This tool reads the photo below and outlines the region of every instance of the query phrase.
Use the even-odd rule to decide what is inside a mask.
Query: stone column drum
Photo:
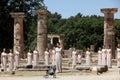
[[[13,17],[11,18],[14,18],[14,51],[16,51],[16,48],[17,46],[20,50],[19,49],[20,53],[20,57],[23,58],[24,58],[24,43],[23,30],[23,20],[25,16],[25,13],[21,12],[17,12],[15,13],[11,13],[9,14]]]
[[[115,39],[114,26],[114,13],[116,13],[118,11],[117,8],[103,8],[105,9],[101,9],[101,11],[104,15],[104,44],[105,46],[109,46],[110,45],[111,46],[112,54],[112,58],[115,58]]]
[[[46,47],[47,47],[47,30],[46,19],[47,11],[45,10],[36,10],[36,14],[38,15],[37,26],[37,48],[39,52],[39,59],[42,60],[43,59],[43,55]]]

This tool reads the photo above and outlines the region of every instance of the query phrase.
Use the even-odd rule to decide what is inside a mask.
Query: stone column
[[[47,47],[47,30],[46,19],[47,11],[43,10],[36,10],[36,14],[38,15],[37,26],[37,48],[39,52],[39,57],[41,61],[43,59],[43,55],[46,47]]]
[[[103,8],[105,9],[101,9],[101,11],[104,15],[104,44],[105,46],[109,46],[110,45],[111,46],[112,54],[112,58],[115,58],[115,39],[114,26],[114,13],[118,12],[117,11],[117,8]]]
[[[50,38],[50,42],[53,46],[53,37]]]
[[[20,57],[23,58],[24,58],[24,43],[23,30],[23,20],[25,16],[25,13],[21,12],[18,12],[14,13],[10,13],[10,14],[14,19],[14,52],[16,49],[16,47],[19,47],[20,51]]]
[[[64,49],[64,35],[60,35],[59,41],[62,48]]]

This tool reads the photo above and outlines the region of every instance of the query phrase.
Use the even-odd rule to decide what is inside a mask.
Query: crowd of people
[[[7,72],[7,68],[8,70],[8,71],[12,72],[16,72],[15,71],[19,65],[20,57],[20,53],[19,49],[20,51],[19,47],[16,47],[15,53],[14,51],[13,53],[11,48],[9,52],[10,53],[6,53],[6,49],[4,48],[2,53],[1,54],[1,71],[6,72]],[[56,43],[58,44],[54,47],[53,47],[52,51],[52,55],[50,57],[50,53],[48,48],[46,48],[46,50],[44,52],[44,63],[47,67],[50,63],[50,59],[52,61],[52,65],[55,65],[56,67],[56,72],[62,72],[62,46],[61,48],[60,43]],[[33,67],[33,68],[37,66],[39,63],[38,64],[39,58],[39,52],[36,47],[33,51],[32,53],[30,49],[28,52],[27,55],[27,65],[32,65]],[[8,65],[10,67],[7,67],[7,63]]]
[[[105,46],[105,44],[102,48],[100,47],[97,53],[98,58],[97,56],[98,65],[106,65],[109,67],[107,68],[112,68],[112,57],[111,46]],[[71,59],[72,57],[72,64],[73,70],[79,61],[80,64],[82,64],[82,53],[78,53],[80,52],[78,51],[74,48],[73,47],[72,55]],[[92,63],[92,56],[93,52],[89,49],[91,48],[87,48],[87,49],[85,53],[85,65],[89,65],[89,67]],[[117,67],[120,68],[120,44],[118,44],[118,46],[116,50],[116,55],[117,53],[116,57],[117,63]]]
[[[19,66],[20,51],[18,50],[20,50],[19,47],[16,47],[16,51],[14,52],[13,53],[11,48],[8,54],[6,53],[6,49],[4,48],[2,53],[1,54],[1,71],[2,71],[6,72],[7,70],[7,69],[11,72],[14,72],[17,68],[17,66]],[[45,49],[44,54],[44,65],[48,66],[49,64],[50,66],[50,61],[52,62],[51,64],[55,66],[56,66],[56,72],[62,72],[62,58],[63,56],[62,51],[63,53],[62,48],[60,45],[60,43],[56,43],[58,44],[54,47],[53,48],[51,51],[47,48]],[[110,69],[112,66],[112,60],[111,56],[112,58],[111,46],[103,46],[103,48],[99,48],[98,53],[98,65],[107,65]],[[38,64],[39,58],[39,53],[36,47],[33,51],[32,53],[30,50],[29,50],[27,54],[27,65],[32,65],[34,67],[38,65],[39,63]],[[72,61],[72,66],[71,66],[74,70],[77,64],[79,64],[79,66],[82,62],[82,53],[78,51],[74,48],[71,51],[70,49],[70,53],[73,55],[70,57],[71,63]],[[87,48],[86,52],[85,53],[85,59],[86,63],[84,64],[89,65],[91,65],[92,61],[91,62],[92,58],[92,53],[90,49],[91,48]],[[120,44],[118,44],[118,46],[116,50],[117,50],[117,67],[120,67]],[[7,63],[9,67],[7,68]]]
[[[7,49],[3,48],[3,52],[1,54],[1,71],[6,72],[7,72],[7,62],[9,66],[8,69],[11,73],[14,72],[19,64],[19,56],[20,52],[19,54],[19,48],[16,48],[16,52],[15,50],[14,55],[11,48],[9,52],[7,55],[6,50]]]

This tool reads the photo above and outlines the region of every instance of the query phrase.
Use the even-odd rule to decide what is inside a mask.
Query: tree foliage
[[[98,47],[99,47],[103,45],[103,34],[104,18],[100,16],[93,15],[89,16],[84,16],[80,13],[77,14],[66,19],[62,18],[62,17],[58,12],[52,13],[49,11],[47,16],[47,20],[48,34],[64,34],[65,36],[64,44],[64,48],[67,49],[70,47],[75,47],[79,49],[85,49],[91,45],[95,45],[97,51]],[[36,46],[37,36],[37,17],[35,14],[35,10],[40,9],[47,9],[45,5],[44,4],[44,0],[0,0],[0,28],[1,26],[0,33],[0,49],[4,48],[4,47],[9,49],[13,47],[13,24],[14,19],[10,17],[10,12],[23,12],[27,15],[26,16],[24,20],[24,36],[25,50],[32,49]],[[119,43],[120,43],[120,19],[116,19],[115,22],[115,38],[116,44]]]
[[[74,47],[78,48],[79,49],[83,49],[90,46],[91,45],[95,45],[95,47],[97,47],[102,46],[103,40],[103,17],[98,16],[94,15],[90,16],[84,16],[80,13],[78,13],[78,14],[67,19],[62,19],[59,14],[56,13],[54,13],[52,17],[48,17],[48,30],[52,31],[48,33],[64,34],[65,36],[65,48]],[[53,17],[57,14],[59,16],[57,17]]]
[[[1,18],[0,23],[1,28],[0,31],[0,42],[3,44],[0,44],[0,48],[2,49],[3,47],[8,48],[12,48],[13,46],[13,33],[14,19],[12,18],[11,17],[10,13],[13,12],[23,12],[27,15],[26,16],[24,20],[24,39],[25,39],[24,41],[26,46],[25,45],[25,50],[29,48],[30,47],[26,47],[28,46],[34,45],[35,47],[35,42],[34,44],[32,43],[36,41],[34,39],[36,35],[36,26],[37,28],[36,21],[37,19],[35,14],[35,10],[40,9],[46,9],[46,7],[43,2],[43,0],[1,0],[0,3],[0,20]]]

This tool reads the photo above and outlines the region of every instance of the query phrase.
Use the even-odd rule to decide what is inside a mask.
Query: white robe
[[[106,56],[106,49],[102,49],[102,65],[107,65]]]
[[[111,60],[112,62],[111,57],[111,49],[107,49],[107,65],[110,69],[112,66]]]
[[[32,53],[28,52],[27,55],[27,65],[32,65]]]
[[[33,66],[37,66],[38,64],[38,53],[39,55],[38,51],[34,50],[33,53]]]
[[[7,54],[4,52],[1,53],[1,58],[2,62],[1,65],[1,69],[3,69],[5,73],[7,70]]]
[[[117,67],[120,67],[120,48],[117,48]]]
[[[86,65],[91,65],[91,53],[88,51],[86,51]]]
[[[45,58],[45,65],[49,65],[49,52],[47,51],[44,52]]]
[[[55,50],[52,50],[52,65],[55,65]]]
[[[77,61],[77,55],[76,57],[77,52],[75,51],[73,51],[72,54],[72,67],[73,69],[76,65]]]
[[[77,57],[78,63],[81,63],[82,61],[82,57],[79,53]]]
[[[19,51],[15,51],[14,62],[14,69],[16,69],[19,64],[19,55],[20,55]]]
[[[98,65],[102,65],[102,51],[99,50],[98,53]]]
[[[14,68],[14,58],[13,53],[9,53],[8,55],[9,65],[9,71],[12,72]]]
[[[55,50],[56,51],[55,58],[56,71],[57,72],[62,72],[62,54],[61,56],[62,52],[61,53],[62,49],[63,48],[60,48],[56,47]]]

